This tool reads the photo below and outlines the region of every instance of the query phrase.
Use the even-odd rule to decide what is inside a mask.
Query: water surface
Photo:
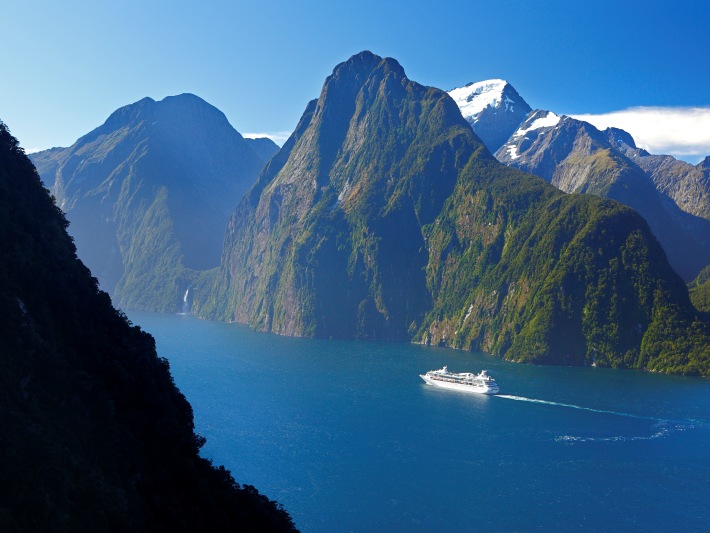
[[[568,531],[572,530],[657,531],[710,531],[710,381],[703,379],[607,369],[527,366],[507,363],[486,355],[409,344],[299,339],[253,332],[244,326],[202,321],[189,316],[131,313],[130,318],[156,337],[159,354],[169,360],[175,381],[194,407],[196,430],[208,439],[202,454],[229,468],[239,483],[252,485],[284,506],[304,532],[363,531]],[[491,397],[443,390],[425,384],[417,375],[447,364],[453,372],[489,370],[501,387],[501,396]]]

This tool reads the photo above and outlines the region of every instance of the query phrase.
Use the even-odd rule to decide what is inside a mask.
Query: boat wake
[[[524,397],[518,396],[497,394],[496,397],[509,399],[519,401],[524,401],[534,403],[558,406],[580,410],[598,413],[608,414],[644,420],[658,421],[662,421],[661,419],[655,418],[608,410],[590,408],[571,404],[550,401]]]
[[[570,444],[588,442],[627,442],[652,440],[668,436],[672,433],[685,431],[696,427],[692,424],[678,423],[667,421],[659,421],[659,423],[654,425],[655,430],[651,435],[645,436],[620,436],[598,437],[591,437],[564,435],[556,437],[554,441]]]
[[[672,433],[685,431],[697,427],[696,421],[681,421],[656,418],[609,410],[590,408],[577,405],[511,395],[499,395],[495,397],[519,401],[563,407],[585,411],[650,421],[654,422],[653,427],[653,433],[645,436],[612,436],[604,437],[596,436],[590,437],[580,436],[564,435],[555,437],[555,441],[570,444],[586,442],[626,442],[652,440],[667,436]]]

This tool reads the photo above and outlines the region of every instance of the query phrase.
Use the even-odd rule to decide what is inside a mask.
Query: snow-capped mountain
[[[599,195],[606,195],[598,186],[609,185],[611,180],[605,179],[599,184],[589,182],[594,172],[588,165],[578,168],[579,154],[587,156],[609,147],[605,136],[590,124],[545,110],[532,111],[495,155],[499,161],[542,177],[565,192],[592,192]]]
[[[493,153],[502,145],[518,127],[532,109],[507,81],[500,79],[492,79],[485,81],[470,83],[463,87],[453,89],[447,93],[452,97],[459,107],[463,116],[471,125],[474,131],[481,139],[489,150]]]

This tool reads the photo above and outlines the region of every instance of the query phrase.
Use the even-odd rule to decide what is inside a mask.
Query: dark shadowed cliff
[[[157,356],[153,339],[114,310],[107,294],[98,290],[96,281],[76,255],[74,246],[66,231],[67,222],[42,186],[35,169],[4,125],[0,125],[0,348],[0,531],[254,531],[289,530],[293,527],[288,514],[251,487],[240,487],[226,470],[214,467],[197,453],[204,440],[194,433],[191,407],[173,383],[166,360]]]

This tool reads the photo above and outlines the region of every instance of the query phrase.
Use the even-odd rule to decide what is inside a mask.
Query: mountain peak
[[[616,147],[616,148],[623,149],[625,144],[628,148],[637,149],[633,137],[629,133],[624,130],[617,128],[613,127],[609,127],[604,131],[610,143]]]
[[[483,81],[470,83],[462,87],[454,89],[448,92],[458,106],[463,116],[491,152],[495,152],[503,144],[522,122],[531,110],[528,104],[506,80],[500,79],[490,79]]]
[[[483,81],[467,83],[464,87],[452,89],[449,93],[461,110],[465,118],[471,117],[474,122],[478,120],[479,114],[487,107],[499,107],[501,103],[507,111],[516,104],[507,94],[503,95],[507,86],[514,91],[508,82],[502,79],[491,79]]]
[[[223,113],[200,97],[191,93],[183,93],[178,95],[168,96],[158,101],[149,97],[145,97],[131,104],[126,105],[116,110],[109,117],[103,125],[113,127],[117,124],[124,124],[148,118],[154,113],[159,112],[167,112],[171,114],[178,109],[200,109],[207,110],[223,115]]]
[[[369,76],[369,74],[381,66],[389,71],[393,71],[402,77],[406,76],[403,67],[394,59],[388,57],[384,58],[366,50],[352,56],[347,60],[339,64],[334,68],[333,72],[326,81],[326,85],[332,79],[347,77],[354,77],[359,78],[362,76]]]
[[[196,95],[185,93],[158,101],[146,98],[118,109],[102,125],[83,136],[67,149],[35,155],[44,182],[52,184],[57,201],[72,223],[72,233],[79,252],[101,284],[123,307],[173,311],[184,302],[175,287],[185,291],[184,269],[201,270],[217,266],[221,253],[222,233],[235,203],[253,183],[263,165],[278,148],[270,141],[247,141],[234,129],[221,111]],[[159,243],[143,249],[146,237],[151,232],[162,235]],[[151,209],[150,223],[163,224],[159,229],[142,222],[146,209]]]

